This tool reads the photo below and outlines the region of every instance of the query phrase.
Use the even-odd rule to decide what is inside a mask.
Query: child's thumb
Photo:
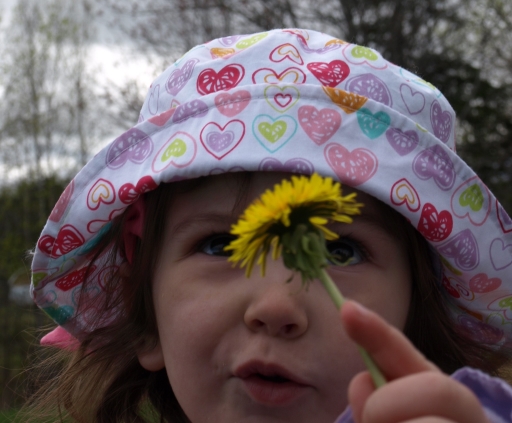
[[[353,419],[356,423],[362,422],[362,417],[365,404],[370,395],[375,391],[374,383],[369,372],[365,371],[358,374],[351,380],[348,390],[348,399],[351,409],[352,409]]]

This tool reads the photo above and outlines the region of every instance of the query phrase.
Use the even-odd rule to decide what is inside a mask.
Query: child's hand
[[[381,317],[351,301],[347,301],[342,308],[341,316],[346,331],[355,342],[367,350],[387,378],[388,383],[376,391],[368,372],[359,373],[352,380],[349,389],[349,401],[353,411],[354,420],[358,423],[475,423],[488,422],[477,398],[468,388],[444,374],[421,354],[400,331],[386,323]]]

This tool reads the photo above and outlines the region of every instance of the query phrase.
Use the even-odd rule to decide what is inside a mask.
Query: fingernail
[[[360,318],[367,318],[369,317],[371,313],[370,310],[365,307],[361,304],[357,302],[353,301],[351,301],[352,305],[358,314]]]

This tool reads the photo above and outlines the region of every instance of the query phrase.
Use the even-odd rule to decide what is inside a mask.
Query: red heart
[[[79,247],[85,243],[85,239],[75,227],[71,225],[65,225],[60,230],[56,239],[49,235],[42,236],[38,242],[38,246],[41,251],[53,258],[59,257]]]
[[[214,100],[216,106],[220,113],[226,116],[231,117],[235,116],[243,110],[248,105],[251,98],[250,92],[245,90],[240,90],[232,94],[226,93],[220,94],[216,96]]]
[[[72,180],[70,184],[65,188],[58,201],[54,207],[48,220],[55,222],[59,222],[63,215],[68,205],[74,190],[74,180]]]
[[[130,183],[127,183],[121,186],[119,190],[118,195],[121,201],[125,204],[131,204],[137,200],[141,194],[145,193],[152,190],[156,189],[158,185],[151,176],[148,175],[143,177],[138,181],[136,186]]]
[[[490,278],[484,273],[479,273],[470,279],[469,286],[470,290],[476,293],[487,293],[492,291],[496,289],[500,286],[502,282],[500,278]]]
[[[68,291],[82,282],[85,275],[87,271],[87,267],[81,268],[83,269],[76,270],[61,278],[55,283],[56,287],[63,291]],[[90,274],[94,272],[97,267],[93,265],[90,270]]]
[[[376,172],[378,165],[378,158],[370,151],[363,148],[357,148],[351,152],[341,145],[333,143],[327,145],[324,151],[325,157],[328,163],[342,182],[352,186],[360,185],[370,179]]]
[[[149,121],[150,122],[158,126],[162,126],[172,117],[176,110],[176,107],[173,107],[157,115],[150,118]]]
[[[423,207],[417,230],[427,239],[434,242],[438,242],[444,240],[451,234],[453,226],[453,221],[452,216],[449,211],[445,210],[438,213],[434,205],[427,203]]]
[[[444,275],[442,282],[442,284],[445,289],[452,297],[456,298],[460,298],[460,294],[457,289],[453,287],[448,279]]]
[[[334,60],[328,63],[322,62],[313,62],[308,64],[307,67],[314,76],[320,81],[322,85],[334,88],[340,83],[347,78],[350,73],[350,69],[348,65],[343,61],[339,60]]]
[[[228,90],[237,86],[244,76],[245,72],[244,67],[238,64],[232,64],[224,67],[217,73],[214,69],[210,68],[204,70],[199,74],[197,82],[197,89],[200,94],[204,95],[223,90]]]

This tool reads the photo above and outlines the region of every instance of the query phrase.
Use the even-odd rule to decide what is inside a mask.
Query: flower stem
[[[338,310],[340,310],[345,300],[340,291],[334,283],[324,268],[319,271],[318,277],[321,282],[336,306]],[[361,356],[371,376],[376,388],[383,386],[386,382],[386,379],[367,351],[363,347],[358,346]]]

